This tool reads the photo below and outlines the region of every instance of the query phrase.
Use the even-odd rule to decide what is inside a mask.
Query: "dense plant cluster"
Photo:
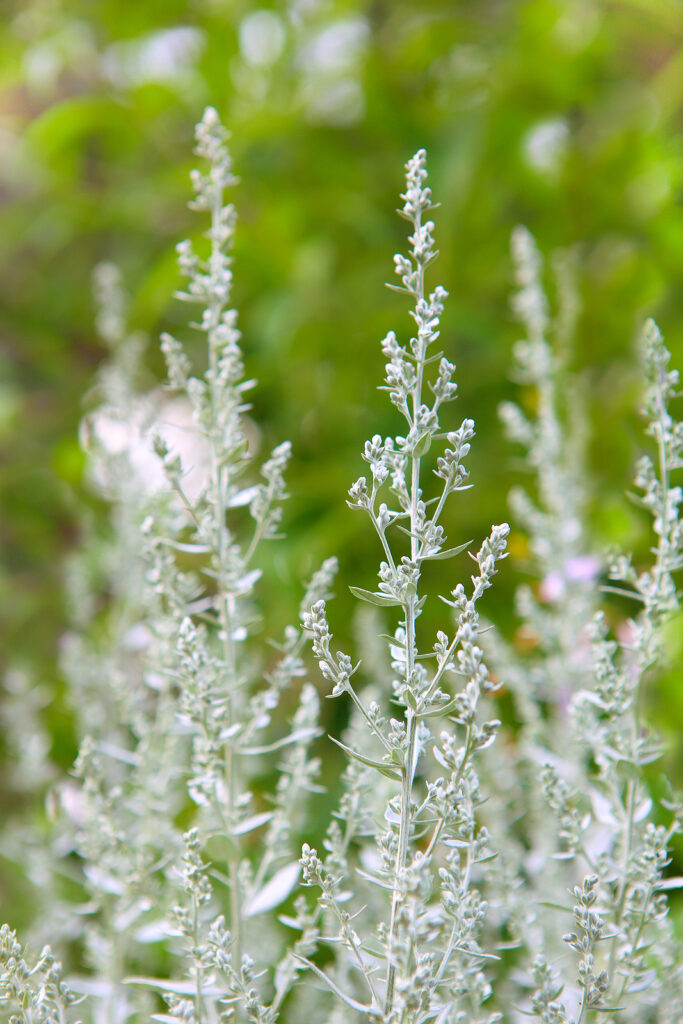
[[[371,1021],[384,1024],[489,1024],[536,1019],[546,1024],[676,1024],[683,1005],[683,964],[667,911],[669,844],[683,822],[683,807],[673,795],[655,804],[643,771],[660,752],[643,719],[643,690],[660,659],[662,628],[679,606],[676,575],[683,565],[682,489],[683,427],[670,410],[679,381],[654,322],[643,329],[644,411],[655,454],[639,461],[634,482],[655,534],[651,566],[636,566],[622,553],[602,561],[586,533],[579,402],[565,372],[576,302],[570,265],[557,265],[557,313],[550,315],[540,256],[524,228],[512,235],[518,287],[513,305],[526,334],[515,350],[518,377],[536,394],[531,413],[509,402],[500,411],[507,432],[526,452],[535,483],[510,497],[514,520],[525,530],[538,585],[519,588],[515,605],[532,650],[509,645],[482,617],[486,594],[507,554],[508,524],[494,525],[486,538],[447,546],[447,508],[469,488],[467,462],[475,433],[473,420],[451,421],[455,367],[437,347],[446,291],[425,281],[437,255],[424,149],[409,160],[401,215],[410,223],[409,253],[394,257],[399,292],[409,298],[414,325],[403,343],[392,330],[384,339],[385,389],[401,420],[396,436],[373,435],[362,452],[368,470],[350,487],[347,504],[369,518],[381,558],[376,589],[351,588],[368,613],[359,630],[360,660],[335,648],[327,611],[337,567],[333,554],[315,573],[284,636],[264,642],[259,607],[260,555],[279,535],[289,443],[279,444],[260,464],[231,289],[235,211],[224,192],[235,182],[224,128],[211,107],[198,125],[193,208],[209,218],[207,253],[181,242],[177,256],[205,351],[203,368],[195,369],[181,340],[162,337],[168,387],[145,394],[137,386],[142,339],[126,330],[125,299],[115,267],[97,270],[98,329],[112,351],[98,383],[99,404],[82,426],[93,482],[112,504],[112,528],[107,541],[93,537],[68,574],[75,619],[61,650],[82,740],[72,779],[53,785],[49,842],[8,834],[7,842],[42,893],[43,911],[25,945],[6,924],[0,935],[0,1006],[11,1021],[186,1022]],[[320,695],[348,700],[348,723],[339,737],[322,737]],[[322,796],[320,761],[333,741],[349,761],[335,793]],[[599,577],[638,610],[624,621],[610,621],[600,606]],[[452,565],[446,594],[429,589],[434,562]],[[27,735],[34,729],[20,678],[14,684]],[[42,783],[51,772],[43,749],[35,776]],[[64,979],[56,955],[80,965]],[[92,595],[103,589],[110,595],[103,610]],[[318,822],[332,801],[329,826]]]

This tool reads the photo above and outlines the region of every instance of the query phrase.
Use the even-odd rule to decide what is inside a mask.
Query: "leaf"
[[[135,930],[133,934],[135,941],[143,944],[147,944],[160,942],[167,938],[169,931],[167,922],[162,919],[151,921]]]
[[[171,538],[162,538],[161,541],[168,546],[180,552],[194,554],[203,554],[210,553],[212,549],[210,545],[201,543],[185,542],[176,541]]]
[[[389,642],[393,646],[397,647],[399,649],[406,650],[406,642],[399,640],[394,636],[389,634],[385,634],[381,633],[383,634],[378,634],[378,638]]]
[[[300,862],[295,861],[280,869],[273,877],[248,903],[244,912],[245,917],[249,918],[273,909],[281,904],[289,896],[297,882],[300,872]]]
[[[233,831],[233,835],[244,835],[260,827],[271,820],[273,816],[273,812],[264,812],[245,819],[236,826]]]
[[[603,825],[614,826],[618,824],[617,819],[613,812],[611,803],[608,798],[595,788],[590,789],[590,795],[594,813],[598,822]]]
[[[434,1018],[433,1024],[445,1024],[446,1021],[453,1007],[451,1003],[449,1003],[437,1010],[437,1014]]]
[[[434,755],[439,764],[447,771],[453,771],[454,766],[445,757],[445,756],[441,750],[437,745],[434,745],[433,752]]]
[[[548,901],[540,901],[540,905],[552,909],[571,915],[573,914],[573,911],[569,908],[560,904]]]
[[[259,486],[251,486],[235,493],[228,499],[227,506],[228,508],[232,508],[244,506],[250,504],[253,499],[257,494],[259,490]]]
[[[634,822],[640,822],[648,816],[653,806],[651,798],[647,797],[641,803],[635,810],[634,818]]]
[[[286,927],[294,929],[298,931],[302,931],[302,926],[300,921],[295,918],[286,915],[278,916],[278,921]]]
[[[395,886],[374,875],[371,874],[359,868],[356,868],[356,873],[367,881],[377,886],[392,892],[392,893],[396,891]]]
[[[635,980],[625,989],[625,993],[629,994],[642,991],[650,987],[657,977],[657,971],[654,969],[650,969],[644,973],[641,977]]]
[[[657,884],[656,888],[667,890],[683,888],[683,876],[675,876],[663,880]]]
[[[380,762],[367,757],[347,746],[330,735],[330,739],[350,756],[366,766],[374,769],[380,772],[385,777],[395,780],[401,780],[401,774],[398,768],[393,768],[383,762]]]
[[[474,541],[470,540],[469,541],[456,547],[444,550],[431,554],[426,554],[422,556],[422,560],[441,560],[456,556],[457,555],[467,549]]]
[[[219,735],[219,739],[224,742],[236,735],[242,730],[243,726],[241,723],[236,723],[222,730]]]
[[[98,888],[103,892],[115,895],[120,895],[123,891],[123,884],[119,878],[112,874],[106,871],[96,864],[91,864],[84,867],[84,872],[87,878]]]
[[[374,605],[386,607],[393,606],[403,607],[402,603],[397,599],[383,594],[372,592],[352,586],[348,588],[354,596],[366,602]]]
[[[373,1007],[362,1004],[344,993],[329,979],[327,975],[308,959],[293,952],[292,956],[303,963],[319,977],[323,980],[328,987],[347,1005],[352,1009],[367,1016]]]
[[[71,975],[69,978],[69,987],[73,992],[78,993],[83,998],[90,996],[94,996],[101,999],[111,997],[115,987],[111,981],[107,981],[100,979],[93,979],[88,977]]]
[[[429,718],[446,716],[456,709],[459,702],[457,697],[441,705],[433,705],[419,712],[418,717],[423,718]]]
[[[101,740],[98,744],[98,750],[102,753],[128,765],[137,766],[141,764],[141,757],[137,754],[118,745]]]
[[[461,946],[457,944],[453,946],[453,950],[474,958],[492,961],[500,961],[502,958],[494,954],[491,954],[480,951],[470,949],[466,946]]]
[[[176,994],[193,996],[197,989],[197,980],[175,981],[171,979],[161,979],[150,977],[134,977],[124,978],[123,983],[129,985],[138,985],[158,990],[162,992],[171,992]],[[206,996],[223,996],[227,994],[226,990],[213,985],[201,985],[201,993]]]
[[[235,583],[234,588],[236,593],[248,593],[263,574],[261,569],[255,569],[248,572],[240,579]]]
[[[257,755],[270,753],[283,747],[297,742],[302,739],[309,739],[321,734],[320,730],[313,728],[297,730],[286,736],[268,745],[244,748],[237,748],[236,752],[242,755]]]

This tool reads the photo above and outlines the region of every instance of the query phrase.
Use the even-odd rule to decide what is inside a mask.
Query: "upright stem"
[[[661,489],[661,520],[653,570],[655,584],[653,593],[648,598],[643,615],[647,626],[653,633],[663,614],[658,606],[663,579],[667,571],[670,545],[669,501],[670,475],[664,431],[664,427],[668,414],[663,396],[664,390],[663,372],[661,369],[656,402],[658,415],[656,434],[659,474]],[[610,985],[613,979],[616,961],[617,945],[621,935],[628,885],[628,868],[632,853],[637,795],[637,786],[633,779],[628,780],[626,794],[626,833],[623,843],[623,855],[615,918],[615,934],[611,944],[609,963]],[[631,708],[631,754],[636,757],[640,737],[639,704],[642,680],[650,664],[643,663],[640,667],[640,675],[637,688],[633,696]],[[632,949],[637,946],[642,926],[641,921]],[[628,981],[626,976],[621,985],[622,994]],[[644,905],[644,914],[651,894],[651,889]]]
[[[201,965],[195,956],[195,991],[194,996],[196,1024],[201,1024],[203,1018],[202,977]],[[198,910],[196,898],[193,898],[193,936],[195,949],[199,948],[198,914]]]
[[[389,957],[393,957],[393,948],[396,939],[397,921],[400,899],[399,881],[407,863],[411,818],[412,792],[415,772],[417,727],[418,722],[413,710],[406,706],[405,715],[407,742],[406,755],[402,770],[401,803],[398,843],[394,872],[394,885],[388,945]],[[413,454],[411,458],[411,490],[410,531],[411,561],[416,562],[419,555],[419,543],[417,533],[418,505],[420,494],[420,456]],[[406,685],[411,685],[415,667],[416,637],[415,631],[417,594],[410,594],[407,599],[405,607],[406,647]],[[418,332],[416,359],[416,378],[412,393],[412,412],[413,424],[417,423],[421,403],[425,353],[424,346]],[[390,1014],[393,1003],[396,969],[395,964],[389,959],[387,970],[385,1013]],[[424,266],[419,260],[417,264],[418,276],[415,296],[418,301],[424,297]],[[421,222],[421,215],[418,211],[414,223],[414,230],[417,235]]]
[[[213,292],[210,299],[209,358],[213,415],[213,435],[211,447],[212,475],[216,490],[218,611],[226,679],[226,716],[228,729],[234,722],[232,692],[236,684],[236,671],[234,635],[234,596],[231,592],[225,576],[228,543],[225,498],[228,486],[227,469],[221,458],[220,446],[223,440],[216,436],[216,425],[219,418],[221,397],[218,382],[218,346],[213,343],[212,333],[218,329],[224,304]],[[231,856],[229,860],[231,927],[234,951],[238,970],[241,960],[242,925],[239,885],[239,853],[236,838],[230,835]],[[226,812],[228,827],[231,828],[234,814],[236,788],[232,742],[229,738],[225,744]],[[216,188],[211,213],[211,265],[219,262],[222,256],[220,233],[222,206],[222,189]]]

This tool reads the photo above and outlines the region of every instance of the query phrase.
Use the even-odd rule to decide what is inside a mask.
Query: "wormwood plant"
[[[443,513],[452,494],[466,490],[473,420],[452,428],[445,416],[456,394],[453,364],[436,350],[446,290],[425,284],[435,252],[424,150],[408,162],[402,213],[411,225],[409,254],[394,257],[400,293],[411,298],[414,327],[404,343],[391,331],[384,340],[385,389],[405,425],[395,437],[372,436],[362,455],[370,469],[350,487],[348,505],[369,517],[382,554],[376,590],[351,590],[375,618],[365,619],[364,666],[334,648],[325,610],[336,562],[328,559],[308,587],[294,624],[274,646],[260,637],[258,552],[278,535],[289,445],[279,445],[255,472],[259,430],[250,418],[236,313],[230,307],[235,211],[223,196],[234,180],[223,127],[210,107],[197,127],[197,151],[207,169],[194,172],[195,208],[209,218],[208,251],[184,241],[177,249],[188,287],[178,297],[201,308],[196,324],[206,352],[196,371],[179,339],[162,337],[169,379],[165,390],[141,391],[141,339],[126,330],[124,293],[110,265],[98,270],[99,330],[112,352],[98,382],[99,405],[83,428],[94,480],[113,506],[109,539],[94,538],[69,573],[76,613],[62,656],[82,740],[73,774],[51,796],[55,838],[33,872],[47,881],[43,916],[29,936],[36,949],[48,938],[65,962],[75,947],[87,974],[62,969],[48,946],[32,955],[7,924],[0,932],[0,1010],[10,1021],[195,1024],[372,1021],[376,1024],[491,1024],[536,1019],[545,1024],[681,1024],[683,966],[667,913],[667,848],[683,817],[674,797],[655,809],[642,772],[659,752],[643,721],[643,692],[659,659],[661,627],[679,605],[674,575],[683,565],[682,491],[675,478],[683,466],[683,427],[669,411],[679,382],[656,326],[648,322],[641,347],[647,383],[645,412],[657,455],[638,464],[636,483],[656,537],[650,568],[615,555],[603,571],[586,538],[578,416],[567,415],[565,356],[575,299],[561,269],[558,316],[550,317],[540,258],[528,232],[515,232],[516,309],[527,335],[515,351],[518,376],[538,394],[534,417],[506,404],[502,417],[535,474],[534,493],[513,495],[513,512],[526,530],[538,585],[520,589],[516,606],[534,649],[528,658],[483,625],[479,603],[506,555],[507,524],[495,526],[474,555],[469,542],[448,548]],[[350,697],[348,728],[336,742],[348,757],[339,803],[320,851],[298,842],[316,830],[320,739],[318,690],[305,680],[305,647],[310,637],[330,697]],[[442,596],[443,628],[431,637],[424,621],[429,563],[471,558],[474,570]],[[600,571],[640,609],[613,635],[595,590]],[[502,680],[514,698],[514,720],[500,724],[497,692]]]
[[[557,911],[548,905],[576,882],[574,864],[568,864],[556,828],[548,828],[548,805],[544,783],[550,762],[572,776],[584,766],[573,759],[567,740],[569,709],[575,692],[593,686],[589,626],[597,607],[601,561],[590,549],[585,520],[588,473],[584,458],[585,420],[576,385],[568,373],[573,326],[578,310],[571,255],[558,253],[553,265],[558,312],[552,317],[543,285],[543,263],[530,233],[520,226],[513,232],[511,245],[517,287],[511,305],[525,332],[514,348],[514,377],[526,390],[528,411],[509,401],[499,407],[507,437],[524,449],[524,467],[532,478],[525,488],[516,487],[509,496],[514,521],[526,538],[528,575],[533,581],[518,586],[514,601],[521,622],[515,643],[504,640],[496,629],[487,632],[483,641],[488,659],[514,701],[514,726],[504,728],[504,742],[486,752],[483,772],[489,797],[484,813],[499,853],[498,871],[507,880],[505,904],[508,926],[528,960],[542,952],[550,961],[562,954],[561,936],[557,932]]]
[[[86,899],[68,935],[80,941],[92,976],[75,980],[76,991],[87,994],[88,1019],[99,1020],[274,1020],[301,967],[290,955],[283,959],[268,990],[258,978],[283,954],[282,929],[267,918],[295,886],[300,868],[290,844],[319,767],[307,751],[317,732],[318,697],[312,685],[298,686],[298,706],[272,719],[286,689],[303,678],[302,633],[292,626],[273,648],[250,643],[259,623],[254,598],[261,572],[254,562],[261,545],[277,536],[289,445],[279,445],[261,467],[260,480],[250,473],[259,434],[247,415],[246,391],[235,312],[229,309],[234,208],[223,200],[224,189],[234,183],[224,130],[210,108],[197,128],[197,153],[208,162],[208,174],[194,172],[195,208],[210,213],[209,255],[199,257],[188,241],[179,246],[180,265],[190,282],[181,298],[204,307],[197,327],[206,336],[206,371],[194,377],[181,342],[166,335],[161,342],[169,370],[169,393],[137,394],[140,340],[126,333],[123,297],[111,267],[98,271],[99,326],[113,354],[99,381],[100,406],[89,419],[85,435],[97,484],[114,503],[110,543],[98,551],[95,586],[85,557],[72,572],[72,589],[88,599],[65,646],[64,663],[84,736],[74,773],[80,784],[63,786],[57,798],[61,853],[78,856]],[[13,977],[23,964],[13,954],[7,961],[4,1005],[29,1011]],[[330,558],[311,581],[302,608],[326,594],[336,565]],[[274,793],[264,795],[265,758],[277,769]],[[97,608],[100,588],[109,591],[108,609]],[[71,874],[71,861],[57,865],[56,872]],[[159,1014],[159,995],[165,998],[170,1012]],[[259,778],[257,795],[249,787],[253,777]]]
[[[478,603],[506,554],[507,523],[494,527],[473,558],[476,568],[469,589],[459,582],[443,600],[453,610],[455,622],[428,642],[418,636],[418,622],[428,597],[422,586],[423,567],[429,560],[454,558],[470,544],[448,548],[441,518],[448,496],[468,488],[465,465],[475,424],[466,418],[456,430],[443,431],[440,410],[455,398],[454,365],[434,348],[446,293],[440,285],[428,294],[424,274],[436,256],[432,221],[426,218],[433,207],[423,150],[409,161],[402,214],[412,225],[409,255],[394,257],[401,291],[412,298],[415,335],[403,346],[392,331],[381,343],[386,359],[385,389],[406,422],[405,434],[394,438],[375,435],[364,447],[371,476],[359,478],[349,491],[349,506],[367,513],[383,551],[377,592],[351,588],[358,599],[397,610],[399,622],[386,640],[394,674],[391,694],[365,705],[352,680],[357,668],[347,654],[333,653],[324,602],[318,602],[304,619],[324,676],[333,684],[332,695],[348,694],[368,725],[363,751],[343,745],[350,758],[388,782],[383,820],[374,822],[368,837],[375,845],[361,878],[385,897],[374,905],[378,916],[361,939],[342,898],[345,887],[357,888],[346,858],[344,834],[352,830],[361,786],[369,786],[367,774],[351,773],[339,815],[343,828],[333,827],[324,861],[306,844],[302,852],[303,883],[321,889],[321,904],[338,925],[326,940],[341,944],[363,980],[361,993],[350,979],[344,988],[316,969],[351,1009],[383,1022],[463,1020],[466,1006],[469,1020],[499,1019],[482,1008],[492,991],[480,970],[489,956],[477,943],[486,909],[476,884],[489,869],[492,855],[486,830],[477,823],[477,808],[481,800],[476,764],[478,753],[492,743],[500,721],[479,718],[480,696],[494,688],[479,643]]]
[[[424,267],[432,259],[431,224],[421,220],[431,200],[424,184],[424,153],[409,163],[404,212],[413,222],[411,259],[395,257],[403,288],[414,296],[417,337],[401,348],[392,333],[385,341],[388,390],[409,424],[406,437],[368,442],[364,455],[373,476],[352,486],[349,505],[368,511],[385,553],[377,593],[353,590],[364,601],[402,608],[402,622],[387,640],[394,670],[393,701],[404,714],[387,722],[377,701],[364,704],[351,679],[357,668],[347,655],[333,652],[323,603],[305,617],[323,673],[333,684],[332,696],[347,691],[375,739],[374,748],[344,745],[350,759],[365,766],[364,776],[352,769],[339,815],[345,827],[330,829],[325,859],[305,845],[302,857],[305,884],[319,887],[330,924],[327,939],[338,949],[333,975],[311,966],[349,1009],[373,1019],[392,1021],[492,1021],[535,1016],[547,1024],[580,1024],[598,1015],[610,1021],[680,1020],[681,955],[666,918],[665,890],[679,882],[664,880],[668,843],[680,824],[680,808],[669,801],[670,826],[655,825],[651,800],[641,782],[642,768],[656,755],[640,720],[637,692],[658,657],[658,627],[678,606],[672,573],[681,568],[680,487],[672,487],[671,474],[681,468],[682,429],[667,410],[678,380],[655,324],[648,322],[641,345],[648,388],[645,410],[658,451],[657,463],[641,460],[636,477],[658,538],[653,569],[636,572],[624,557],[613,560],[610,577],[630,586],[644,607],[626,626],[621,643],[609,638],[603,614],[595,612],[598,560],[584,549],[579,431],[567,434],[562,407],[562,351],[568,340],[574,298],[561,268],[560,312],[553,325],[554,349],[546,339],[550,325],[536,246],[522,228],[513,237],[519,287],[515,305],[528,334],[517,350],[521,378],[536,388],[539,409],[534,423],[509,404],[501,412],[512,436],[526,446],[538,483],[538,505],[518,490],[512,504],[530,532],[530,548],[543,578],[538,598],[526,587],[517,599],[529,633],[538,637],[539,650],[525,663],[496,642],[491,651],[504,680],[509,671],[519,719],[500,756],[491,744],[500,722],[475,720],[493,688],[482,658],[475,601],[492,576],[482,571],[482,555],[502,557],[505,528],[496,528],[480,553],[470,602],[461,585],[453,592],[457,631],[439,634],[426,669],[416,641],[416,614],[424,604],[418,586],[424,559],[443,554],[444,537],[433,538],[447,493],[463,485],[461,456],[473,429],[470,421],[449,436],[454,477],[448,481],[446,460],[437,458],[435,471],[447,484],[430,505],[420,490],[420,466],[438,432],[437,407],[451,395],[451,365],[440,362],[431,409],[420,397],[428,342],[436,331],[442,293],[424,298]],[[354,881],[346,837],[368,828],[377,849],[373,856],[363,848]],[[408,534],[411,549],[399,559],[387,539],[391,526]],[[455,697],[445,687],[440,708],[430,700],[449,672],[463,677]],[[434,740],[425,721],[437,716],[457,726]],[[345,906],[350,890],[357,895],[365,934]],[[365,800],[375,809],[374,822],[358,824],[358,806]],[[378,492],[388,479],[397,506],[378,505]],[[449,775],[430,779],[430,754]],[[394,781],[394,788],[368,782],[368,771]],[[563,914],[573,915],[576,931],[564,932]],[[558,826],[548,828],[548,812],[558,815]],[[494,796],[488,809],[481,794]]]
[[[582,512],[585,476],[577,442],[582,430],[566,425],[566,311],[574,302],[565,277],[559,281],[560,313],[551,321],[541,279],[542,264],[530,234],[519,228],[512,238],[519,288],[514,304],[527,333],[517,347],[518,377],[536,390],[536,417],[527,419],[518,407],[506,403],[501,412],[512,439],[525,446],[536,477],[536,500],[517,491],[511,496],[515,512],[528,531],[535,573],[542,580],[535,594],[528,585],[519,590],[517,604],[527,639],[535,648],[525,659],[491,635],[487,639],[493,662],[516,698],[515,740],[506,744],[506,806],[498,799],[491,825],[512,883],[508,907],[520,945],[535,962],[534,973],[539,986],[531,1005],[544,1021],[588,1020],[591,1009],[612,1020],[677,1020],[682,1003],[679,947],[673,942],[663,892],[678,882],[663,880],[668,842],[680,826],[680,809],[675,802],[664,801],[670,824],[656,827],[652,802],[642,787],[641,769],[659,754],[641,719],[641,689],[659,654],[658,629],[678,605],[672,573],[681,568],[680,488],[671,487],[672,473],[681,468],[681,428],[668,411],[678,380],[656,325],[651,320],[644,329],[640,349],[648,388],[643,412],[657,444],[656,464],[646,457],[639,463],[635,484],[647,491],[640,503],[654,515],[655,566],[637,574],[625,557],[613,557],[607,575],[623,584],[628,574],[632,590],[607,586],[644,603],[641,614],[620,627],[619,642],[608,638],[605,615],[597,610],[596,580],[601,562],[588,551]],[[548,963],[562,963],[561,940],[580,955],[578,986],[554,976]],[[576,900],[573,912],[581,931],[562,934],[559,894],[570,890]],[[638,904],[637,923],[629,925],[628,896]],[[567,1016],[559,997],[563,987],[576,1018]],[[547,828],[548,809],[557,817],[557,828]],[[666,599],[652,602],[643,595],[665,593]],[[644,873],[644,861],[654,866]]]
[[[187,399],[205,463],[205,475],[193,497],[186,487],[187,466],[159,433],[153,447],[163,462],[170,498],[142,523],[151,566],[147,577],[159,604],[151,625],[157,640],[156,663],[176,701],[176,730],[185,738],[183,767],[177,766],[196,810],[175,846],[175,856],[164,865],[164,884],[169,902],[166,933],[177,936],[178,951],[184,953],[188,980],[139,979],[134,984],[160,989],[172,1011],[162,1019],[184,1020],[247,1019],[262,1021],[274,1019],[300,968],[290,955],[279,966],[267,1003],[257,977],[281,955],[280,934],[263,919],[288,896],[298,877],[298,863],[290,851],[291,837],[319,767],[307,751],[317,732],[318,699],[312,686],[303,685],[290,732],[268,732],[284,690],[303,675],[301,634],[294,628],[287,629],[277,655],[264,670],[247,645],[255,622],[254,587],[262,574],[253,561],[261,544],[277,536],[289,444],[279,445],[261,467],[261,482],[244,481],[253,459],[244,395],[254,382],[245,381],[235,311],[228,308],[232,276],[230,254],[235,220],[233,205],[223,203],[224,189],[234,183],[224,130],[210,108],[197,129],[197,153],[208,161],[209,173],[194,172],[195,208],[210,213],[208,258],[198,256],[188,241],[178,247],[180,266],[190,284],[180,298],[203,306],[198,328],[206,336],[208,364],[203,377],[191,376],[190,363],[179,341],[167,335],[161,339],[172,388]],[[261,758],[273,754],[280,774],[272,798],[260,806],[248,780],[262,769]],[[326,592],[335,566],[331,559],[314,578],[304,599],[304,608]],[[199,560],[194,570],[180,569],[181,556]],[[255,850],[251,839],[260,830],[262,844]]]
[[[637,1021],[657,1013],[656,1019],[674,1019],[683,1004],[680,949],[673,940],[664,892],[681,881],[663,879],[671,837],[681,828],[683,807],[674,800],[664,801],[671,822],[667,825],[655,823],[652,801],[642,781],[642,769],[662,753],[642,720],[642,690],[660,654],[660,626],[679,607],[674,573],[683,567],[683,525],[679,513],[683,489],[672,484],[672,474],[683,467],[683,424],[672,417],[668,407],[678,384],[678,372],[668,368],[670,357],[655,323],[649,320],[642,334],[641,351],[647,383],[644,410],[656,450],[656,461],[644,455],[638,463],[635,482],[640,494],[638,501],[652,516],[655,541],[652,566],[637,571],[625,555],[613,558],[608,575],[621,593],[637,602],[641,610],[628,621],[619,639],[612,639],[603,613],[598,612],[589,624],[593,676],[591,685],[578,690],[570,704],[570,721],[581,775],[570,781],[550,763],[542,772],[548,803],[557,817],[565,850],[587,874],[575,889],[575,929],[563,938],[578,956],[580,999],[578,1021],[586,1020],[591,1010],[600,1011],[604,1019]],[[565,1020],[562,1007],[553,1009],[549,1020]],[[594,819],[600,824],[601,839],[595,840]]]

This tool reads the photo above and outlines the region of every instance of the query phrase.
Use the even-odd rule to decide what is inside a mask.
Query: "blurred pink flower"
[[[551,604],[555,603],[565,594],[567,582],[584,582],[589,583],[595,581],[600,571],[600,562],[593,555],[579,555],[568,560],[562,570],[554,570],[548,573],[539,586],[539,596],[542,601]]]

